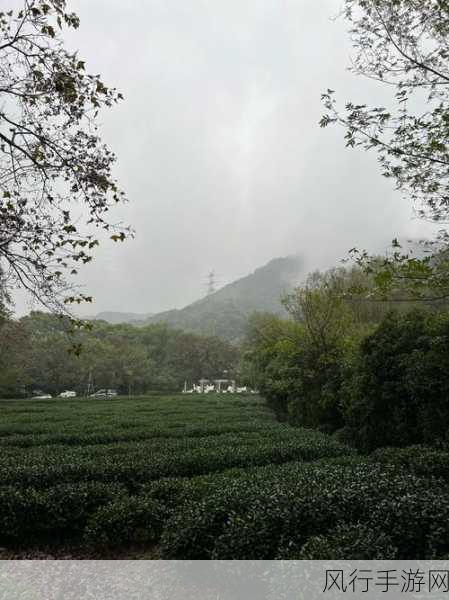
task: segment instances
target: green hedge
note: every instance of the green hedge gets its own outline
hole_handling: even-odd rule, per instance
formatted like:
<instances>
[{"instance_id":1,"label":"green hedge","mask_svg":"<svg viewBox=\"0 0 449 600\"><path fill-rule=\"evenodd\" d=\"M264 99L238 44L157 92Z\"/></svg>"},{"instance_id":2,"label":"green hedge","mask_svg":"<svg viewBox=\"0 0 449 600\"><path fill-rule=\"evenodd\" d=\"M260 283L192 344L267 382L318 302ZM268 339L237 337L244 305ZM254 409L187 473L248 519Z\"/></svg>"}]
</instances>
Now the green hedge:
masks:
<instances>
[{"instance_id":1,"label":"green hedge","mask_svg":"<svg viewBox=\"0 0 449 600\"><path fill-rule=\"evenodd\" d=\"M45 451L24 456L19 462L16 454L6 454L0 457L0 480L5 484L46 488L61 482L70 483L93 481L121 483L134 493L146 482L169 476L193 476L204 473L219 471L232 467L249 467L267 464L279 464L295 460L310 460L352 454L352 450L320 432L290 429L288 436L282 436L282 428L278 435L261 436L248 443L237 437L229 439L219 437L212 441L206 437L204 443L201 439L193 446L168 442L158 446L157 451L150 445L128 445L119 455L109 448L99 453L96 448L71 451L62 448L54 452Z\"/></svg>"},{"instance_id":2,"label":"green hedge","mask_svg":"<svg viewBox=\"0 0 449 600\"><path fill-rule=\"evenodd\" d=\"M185 401L180 399L167 405L128 401L126 412L120 402L95 406L86 401L74 404L75 410L86 411L79 415L53 402L57 415L41 412L28 414L5 407L5 421L12 419L10 433L0 427L0 545L25 549L38 545L73 545L101 556L106 548L125 550L134 545L157 545L163 558L227 558L238 559L289 558L441 558L449 555L449 485L449 453L420 446L403 449L384 449L364 458L333 438L312 430L293 428L273 422L259 402L245 403L225 400ZM72 413L73 421L63 420Z\"/></svg>"},{"instance_id":3,"label":"green hedge","mask_svg":"<svg viewBox=\"0 0 449 600\"><path fill-rule=\"evenodd\" d=\"M199 501L186 502L167 523L161 541L163 558L218 559L267 559L282 555L289 546L300 549L313 537L328 535L339 525L365 526L386 536L385 543L397 550L397 558L428 558L442 555L449 550L449 488L435 485L435 481L410 474L399 475L392 469L375 465L347 466L302 465L281 467L270 472L262 470L254 476L230 481L228 485Z\"/></svg>"},{"instance_id":4,"label":"green hedge","mask_svg":"<svg viewBox=\"0 0 449 600\"><path fill-rule=\"evenodd\" d=\"M76 543L87 549L125 548L138 544L159 544L161 557L172 559L261 559L284 558L311 559L393 559L442 558L449 554L449 487L441 480L398 471L397 465L383 465L355 457L341 457L309 463L297 462L231 470L188 478L166 478L144 485L139 494L130 495L121 484L99 482L56 485L48 489L0 487L0 541L6 545L30 545L43 542L65 544Z\"/></svg>"},{"instance_id":5,"label":"green hedge","mask_svg":"<svg viewBox=\"0 0 449 600\"><path fill-rule=\"evenodd\" d=\"M91 483L66 484L56 485L48 490L38 490L34 488L24 488L20 489L9 486L0 487L0 539L3 544L10 544L24 546L35 543L64 543L82 535L89 519L99 508L124 495L124 490L122 486L115 484L106 484L95 482Z\"/></svg>"},{"instance_id":6,"label":"green hedge","mask_svg":"<svg viewBox=\"0 0 449 600\"><path fill-rule=\"evenodd\" d=\"M325 535L312 536L300 549L292 545L280 549L279 558L288 559L311 560L338 560L342 558L349 560L395 560L398 555L398 550L387 533L379 528L373 528L360 523L354 524L340 524Z\"/></svg>"},{"instance_id":7,"label":"green hedge","mask_svg":"<svg viewBox=\"0 0 449 600\"><path fill-rule=\"evenodd\" d=\"M157 541L161 534L164 521L167 515L166 509L158 502L148 497L126 497L111 502L99 508L91 517L86 526L84 534L84 541L88 547L97 548L106 547L125 548L135 544L146 544Z\"/></svg>"},{"instance_id":8,"label":"green hedge","mask_svg":"<svg viewBox=\"0 0 449 600\"><path fill-rule=\"evenodd\" d=\"M379 449L372 453L371 458L374 461L395 466L401 470L407 470L422 476L430 477L430 476L443 478L444 480L449 481L449 452L418 445L405 448L385 448Z\"/></svg>"}]
</instances>

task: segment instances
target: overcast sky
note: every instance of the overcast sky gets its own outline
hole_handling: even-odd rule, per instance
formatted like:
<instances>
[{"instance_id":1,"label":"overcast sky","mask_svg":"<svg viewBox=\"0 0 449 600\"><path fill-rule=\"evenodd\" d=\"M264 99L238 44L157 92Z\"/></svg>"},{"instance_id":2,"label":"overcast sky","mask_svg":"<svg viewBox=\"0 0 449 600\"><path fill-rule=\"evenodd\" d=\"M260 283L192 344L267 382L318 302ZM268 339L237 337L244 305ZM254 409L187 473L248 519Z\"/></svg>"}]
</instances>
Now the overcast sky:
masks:
<instances>
[{"instance_id":1,"label":"overcast sky","mask_svg":"<svg viewBox=\"0 0 449 600\"><path fill-rule=\"evenodd\" d=\"M70 0L67 4L81 16L81 28L68 36L68 43L87 63L88 71L102 74L105 82L120 89L126 101L100 115L103 137L119 157L115 173L131 202L116 212L116 220L122 219L135 228L136 238L123 244L105 243L91 266L84 268L80 280L97 301L82 312L86 315L105 310L151 312L182 306L205 294L207 273L213 268L221 285L244 275L273 258L295 253L303 256L309 269L336 264L354 245L382 251L394 236L417 236L421 231L409 205L381 176L374 155L344 148L342 129L319 129L318 122L322 112L320 94L329 87L336 90L341 101L380 103L385 92L375 83L347 72L351 51L345 20L333 20L343 0Z\"/></svg>"}]
</instances>

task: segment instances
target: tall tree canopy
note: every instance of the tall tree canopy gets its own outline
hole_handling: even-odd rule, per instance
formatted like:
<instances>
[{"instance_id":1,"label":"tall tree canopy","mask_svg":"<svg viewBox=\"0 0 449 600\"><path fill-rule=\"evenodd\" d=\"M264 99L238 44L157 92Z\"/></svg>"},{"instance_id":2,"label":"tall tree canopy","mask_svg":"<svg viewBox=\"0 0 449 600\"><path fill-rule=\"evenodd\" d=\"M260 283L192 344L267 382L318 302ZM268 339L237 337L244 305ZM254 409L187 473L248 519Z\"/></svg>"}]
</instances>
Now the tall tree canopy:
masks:
<instances>
[{"instance_id":1,"label":"tall tree canopy","mask_svg":"<svg viewBox=\"0 0 449 600\"><path fill-rule=\"evenodd\" d=\"M41 312L32 312L27 316L16 321L0 314L0 397L17 397L31 395L35 389L56 395L65 390L74 390L82 394L102 388L114 388L123 394L133 394L151 391L181 391L186 380L189 386L203 377L210 378L223 377L225 370L230 378L236 377L240 349L218 338L196 335L170 328L163 324L155 324L139 327L128 325L112 325L98 320L92 329L70 332L70 320L59 316ZM81 344L84 350L78 354L74 351L67 352L68 346Z\"/></svg>"},{"instance_id":2,"label":"tall tree canopy","mask_svg":"<svg viewBox=\"0 0 449 600\"><path fill-rule=\"evenodd\" d=\"M423 242L425 252L416 254L406 250L394 239L391 255L381 264L364 252L354 251L355 259L368 269L376 272L376 281L381 292L386 293L407 282L407 288L412 297L423 300L430 298L449 296L449 236L446 226L449 220L449 150L447 144L449 127L449 1L442 0L346 0L344 14L351 24L351 34L355 53L352 69L355 73L374 79L392 90L392 100L389 108L349 102L343 111L339 110L333 89L322 95L327 112L322 118L321 127L337 122L346 128L346 145L376 151L383 175L394 180L399 188L411 199L419 217L442 226L434 239Z\"/></svg>"},{"instance_id":3,"label":"tall tree canopy","mask_svg":"<svg viewBox=\"0 0 449 600\"><path fill-rule=\"evenodd\" d=\"M98 228L107 230L114 241L125 239L129 229L109 223L107 214L111 206L125 199L110 172L116 157L101 140L95 122L98 111L103 106L109 107L122 98L121 94L106 86L99 76L86 73L84 61L64 47L61 31L64 26L78 28L79 20L75 13L66 11L66 0L24 0L20 9L0 11L0 266L8 282L25 288L50 309L59 310L68 302L90 298L73 292L63 278L68 273L76 275L78 265L92 260L92 251L98 244Z\"/></svg>"}]
</instances>

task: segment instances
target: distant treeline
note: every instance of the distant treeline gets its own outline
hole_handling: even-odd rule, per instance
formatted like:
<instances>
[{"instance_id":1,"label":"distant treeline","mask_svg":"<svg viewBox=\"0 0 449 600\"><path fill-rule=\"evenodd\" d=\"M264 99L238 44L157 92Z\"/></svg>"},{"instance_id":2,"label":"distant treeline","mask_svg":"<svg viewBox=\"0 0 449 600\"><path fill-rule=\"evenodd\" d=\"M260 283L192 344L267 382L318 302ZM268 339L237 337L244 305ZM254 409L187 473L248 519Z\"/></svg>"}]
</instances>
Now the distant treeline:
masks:
<instances>
[{"instance_id":1,"label":"distant treeline","mask_svg":"<svg viewBox=\"0 0 449 600\"><path fill-rule=\"evenodd\" d=\"M40 312L34 312L16 321L5 316L0 321L0 397L27 397L38 391L54 395L66 390L73 390L80 394L104 388L112 388L123 394L136 394L151 391L180 391L185 380L196 381L201 378L223 377L224 371L231 375L238 362L238 349L216 337L206 337L183 332L161 324L150 325L140 328L129 325L111 325L101 321L94 322L92 330L70 332L70 322L66 319Z\"/></svg>"}]
</instances>

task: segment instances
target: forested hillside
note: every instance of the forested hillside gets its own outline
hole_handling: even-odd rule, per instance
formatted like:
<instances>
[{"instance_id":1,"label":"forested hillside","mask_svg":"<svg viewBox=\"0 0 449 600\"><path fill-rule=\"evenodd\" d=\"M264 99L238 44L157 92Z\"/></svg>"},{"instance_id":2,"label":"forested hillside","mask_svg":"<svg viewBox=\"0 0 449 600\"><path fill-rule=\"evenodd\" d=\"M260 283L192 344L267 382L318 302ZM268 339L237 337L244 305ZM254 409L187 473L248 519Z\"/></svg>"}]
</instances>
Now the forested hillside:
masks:
<instances>
[{"instance_id":1,"label":"forested hillside","mask_svg":"<svg viewBox=\"0 0 449 600\"><path fill-rule=\"evenodd\" d=\"M114 311L104 311L99 313L94 316L87 317L87 319L92 320L106 321L111 324L121 324L125 323L132 324L139 324L143 321L152 316L152 314L144 314L128 312Z\"/></svg>"},{"instance_id":2,"label":"forested hillside","mask_svg":"<svg viewBox=\"0 0 449 600\"><path fill-rule=\"evenodd\" d=\"M304 276L302 261L297 257L275 258L251 274L231 283L214 293L180 310L172 310L157 314L148 319L146 323L159 323L163 322L186 331L207 335L215 335L230 341L240 341L244 334L248 316L254 312L268 312L280 315L285 313L280 297L299 283Z\"/></svg>"}]
</instances>

